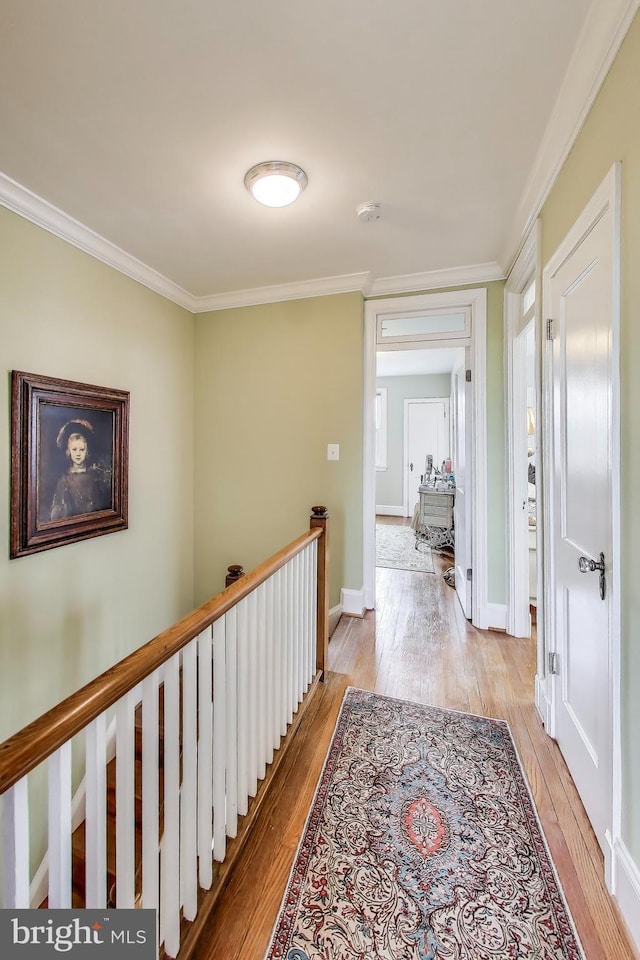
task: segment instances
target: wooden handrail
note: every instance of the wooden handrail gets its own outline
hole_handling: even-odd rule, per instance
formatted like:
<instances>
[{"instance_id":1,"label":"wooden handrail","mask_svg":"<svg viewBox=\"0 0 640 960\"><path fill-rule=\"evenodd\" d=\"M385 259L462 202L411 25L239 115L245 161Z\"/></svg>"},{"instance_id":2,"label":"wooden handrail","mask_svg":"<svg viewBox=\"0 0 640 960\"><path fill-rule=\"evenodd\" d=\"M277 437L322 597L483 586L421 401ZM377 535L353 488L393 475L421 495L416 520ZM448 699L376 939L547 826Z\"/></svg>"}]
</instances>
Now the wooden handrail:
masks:
<instances>
[{"instance_id":1,"label":"wooden handrail","mask_svg":"<svg viewBox=\"0 0 640 960\"><path fill-rule=\"evenodd\" d=\"M225 589L74 693L5 741L0 746L0 796L121 698L205 629L222 616L315 540L319 540L319 555L326 542L326 509L313 507L312 528ZM319 508L324 511L322 524L317 526ZM319 561L318 572L325 567Z\"/></svg>"}]
</instances>

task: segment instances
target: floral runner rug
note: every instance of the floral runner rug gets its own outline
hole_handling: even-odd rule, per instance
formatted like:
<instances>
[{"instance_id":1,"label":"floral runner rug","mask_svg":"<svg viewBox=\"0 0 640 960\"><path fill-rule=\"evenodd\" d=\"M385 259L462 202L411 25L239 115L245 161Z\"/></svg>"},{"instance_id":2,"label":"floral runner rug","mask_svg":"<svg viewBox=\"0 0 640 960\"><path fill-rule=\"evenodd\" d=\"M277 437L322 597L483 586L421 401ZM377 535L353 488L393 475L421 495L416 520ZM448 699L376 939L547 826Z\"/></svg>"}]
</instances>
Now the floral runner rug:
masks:
<instances>
[{"instance_id":1,"label":"floral runner rug","mask_svg":"<svg viewBox=\"0 0 640 960\"><path fill-rule=\"evenodd\" d=\"M419 544L417 550L415 533L410 527L398 525L380 523L376 525L376 566L430 573L435 572L431 549L427 544Z\"/></svg>"},{"instance_id":2,"label":"floral runner rug","mask_svg":"<svg viewBox=\"0 0 640 960\"><path fill-rule=\"evenodd\" d=\"M528 960L584 960L506 722L421 705L348 688L265 960Z\"/></svg>"}]
</instances>

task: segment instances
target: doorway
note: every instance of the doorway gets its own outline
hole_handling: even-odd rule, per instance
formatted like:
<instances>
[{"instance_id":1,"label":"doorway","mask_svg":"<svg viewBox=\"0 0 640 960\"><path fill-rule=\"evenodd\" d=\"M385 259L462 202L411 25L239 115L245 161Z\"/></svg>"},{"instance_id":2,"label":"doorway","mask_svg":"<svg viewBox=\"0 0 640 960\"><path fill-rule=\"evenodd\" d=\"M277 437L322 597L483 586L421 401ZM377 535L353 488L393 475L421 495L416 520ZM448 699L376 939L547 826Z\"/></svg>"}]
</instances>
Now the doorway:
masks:
<instances>
[{"instance_id":1,"label":"doorway","mask_svg":"<svg viewBox=\"0 0 640 960\"><path fill-rule=\"evenodd\" d=\"M375 607L376 433L375 424L376 394L376 352L381 343L388 352L424 349L467 347L468 351L469 393L468 429L470 438L469 488L468 507L470 538L470 557L465 566L473 580L471 620L479 628L504 627L504 610L501 616L487 600L487 495L486 434L486 327L487 295L485 287L435 294L430 294L367 301L365 305L365 343L364 374L365 385L364 426L363 556L364 604L369 610Z\"/></svg>"}]
</instances>

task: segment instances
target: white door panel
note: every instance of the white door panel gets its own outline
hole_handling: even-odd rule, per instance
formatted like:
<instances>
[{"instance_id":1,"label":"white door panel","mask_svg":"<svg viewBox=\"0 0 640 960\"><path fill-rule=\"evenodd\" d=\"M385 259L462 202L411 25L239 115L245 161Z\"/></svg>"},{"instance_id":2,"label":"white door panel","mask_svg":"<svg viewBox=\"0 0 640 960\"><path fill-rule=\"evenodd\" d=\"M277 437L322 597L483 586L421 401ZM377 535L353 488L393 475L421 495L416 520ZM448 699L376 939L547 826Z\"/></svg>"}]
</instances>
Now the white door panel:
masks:
<instances>
[{"instance_id":1,"label":"white door panel","mask_svg":"<svg viewBox=\"0 0 640 960\"><path fill-rule=\"evenodd\" d=\"M450 456L448 430L448 399L413 399L405 401L405 442L404 515L408 517L413 515L414 507L419 500L418 489L425 466L426 454L432 454L434 466L439 468L443 460Z\"/></svg>"},{"instance_id":2,"label":"white door panel","mask_svg":"<svg viewBox=\"0 0 640 960\"><path fill-rule=\"evenodd\" d=\"M612 805L610 591L601 599L599 571L579 572L580 556L597 561L603 552L609 579L612 554L611 438L611 350L613 295L612 209L607 210L548 279L549 307L553 323L552 369L553 385L553 499L554 641L559 674L554 707L556 736L599 841L604 846L606 829L610 825Z\"/></svg>"}]
</instances>

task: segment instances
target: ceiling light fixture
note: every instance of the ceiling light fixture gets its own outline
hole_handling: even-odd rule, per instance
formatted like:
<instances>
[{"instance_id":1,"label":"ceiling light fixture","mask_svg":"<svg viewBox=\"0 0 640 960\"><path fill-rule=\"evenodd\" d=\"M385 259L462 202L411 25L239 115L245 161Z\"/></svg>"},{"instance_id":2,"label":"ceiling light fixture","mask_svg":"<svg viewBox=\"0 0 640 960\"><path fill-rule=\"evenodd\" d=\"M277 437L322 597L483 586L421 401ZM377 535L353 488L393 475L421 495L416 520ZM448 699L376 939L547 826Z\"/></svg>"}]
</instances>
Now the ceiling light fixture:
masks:
<instances>
[{"instance_id":1,"label":"ceiling light fixture","mask_svg":"<svg viewBox=\"0 0 640 960\"><path fill-rule=\"evenodd\" d=\"M308 181L306 174L300 167L292 163L283 161L271 161L257 164L248 171L244 178L245 186L258 202L271 207L282 207L294 202L305 188Z\"/></svg>"}]
</instances>

